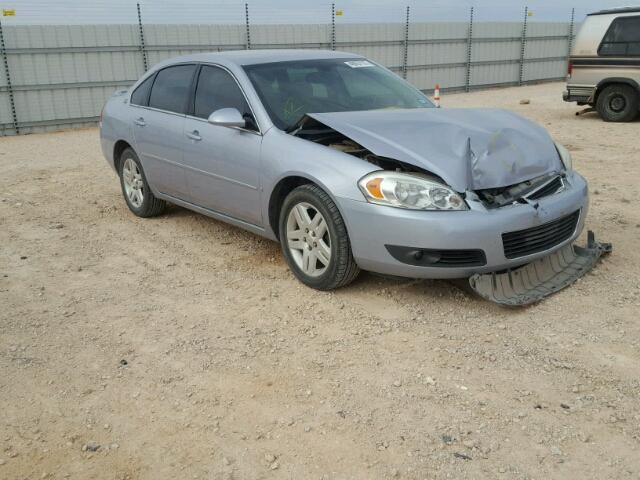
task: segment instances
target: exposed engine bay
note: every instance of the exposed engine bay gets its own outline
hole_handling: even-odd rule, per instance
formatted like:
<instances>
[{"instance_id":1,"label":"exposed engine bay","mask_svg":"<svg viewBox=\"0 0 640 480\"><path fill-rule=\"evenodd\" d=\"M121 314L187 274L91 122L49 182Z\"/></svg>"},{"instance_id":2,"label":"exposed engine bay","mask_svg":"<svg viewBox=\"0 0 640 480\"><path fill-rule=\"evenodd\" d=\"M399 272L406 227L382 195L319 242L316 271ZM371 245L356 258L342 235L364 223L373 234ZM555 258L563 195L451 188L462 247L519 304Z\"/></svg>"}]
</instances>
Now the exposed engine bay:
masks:
<instances>
[{"instance_id":1,"label":"exposed engine bay","mask_svg":"<svg viewBox=\"0 0 640 480\"><path fill-rule=\"evenodd\" d=\"M378 156L341 133L317 121L310 117L304 116L295 129L290 132L292 135L309 140L357 157L365 160L385 170L392 170L406 172L414 172L429 173L422 169L400 161L388 158Z\"/></svg>"},{"instance_id":2,"label":"exposed engine bay","mask_svg":"<svg viewBox=\"0 0 640 480\"><path fill-rule=\"evenodd\" d=\"M565 187L565 173L555 174L544 175L513 185L501 188L497 188L481 190L475 192L488 209L497 208L515 203L530 203L546 196L561 192Z\"/></svg>"}]
</instances>

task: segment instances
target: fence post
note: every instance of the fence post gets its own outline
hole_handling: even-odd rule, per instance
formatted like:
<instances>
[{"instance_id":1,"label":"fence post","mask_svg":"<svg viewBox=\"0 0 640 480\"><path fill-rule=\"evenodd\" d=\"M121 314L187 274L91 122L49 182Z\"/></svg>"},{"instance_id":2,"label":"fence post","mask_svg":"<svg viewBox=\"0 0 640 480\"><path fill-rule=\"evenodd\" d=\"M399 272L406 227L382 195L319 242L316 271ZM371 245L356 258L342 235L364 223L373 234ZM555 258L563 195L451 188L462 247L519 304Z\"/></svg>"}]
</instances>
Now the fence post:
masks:
<instances>
[{"instance_id":1,"label":"fence post","mask_svg":"<svg viewBox=\"0 0 640 480\"><path fill-rule=\"evenodd\" d=\"M8 61L8 58L4 39L4 35L2 26L2 22L0 20L0 50L2 55L5 72L7 87L11 111L12 113L13 127L16 135L19 135L19 126L17 114L15 106L14 94L12 84Z\"/></svg>"},{"instance_id":2,"label":"fence post","mask_svg":"<svg viewBox=\"0 0 640 480\"><path fill-rule=\"evenodd\" d=\"M410 8L408 5L406 8L406 15L404 33L404 42L403 63L402 68L403 78L406 79L407 77L408 59L409 37L410 13Z\"/></svg>"},{"instance_id":3,"label":"fence post","mask_svg":"<svg viewBox=\"0 0 640 480\"><path fill-rule=\"evenodd\" d=\"M333 2L331 5L331 51L335 50L336 44L336 40L335 9L335 5Z\"/></svg>"},{"instance_id":4,"label":"fence post","mask_svg":"<svg viewBox=\"0 0 640 480\"><path fill-rule=\"evenodd\" d=\"M141 12L140 3L137 3L137 11L139 31L140 41L140 48L142 55L144 69L145 73L148 69L148 64L146 48L144 34Z\"/></svg>"},{"instance_id":5,"label":"fence post","mask_svg":"<svg viewBox=\"0 0 640 480\"><path fill-rule=\"evenodd\" d=\"M251 49L250 28L250 24L249 9L248 3L245 3L245 15L246 37L246 49L249 50Z\"/></svg>"},{"instance_id":6,"label":"fence post","mask_svg":"<svg viewBox=\"0 0 640 480\"><path fill-rule=\"evenodd\" d=\"M472 5L470 8L469 26L468 29L467 52L466 72L465 83L465 91L468 92L470 91L471 69L472 48L473 30L473 20L474 8Z\"/></svg>"},{"instance_id":7,"label":"fence post","mask_svg":"<svg viewBox=\"0 0 640 480\"><path fill-rule=\"evenodd\" d=\"M522 85L523 81L524 69L525 56L526 38L527 20L528 14L528 7L525 6L521 40L521 45L520 60L519 71L518 86Z\"/></svg>"},{"instance_id":8,"label":"fence post","mask_svg":"<svg viewBox=\"0 0 640 480\"><path fill-rule=\"evenodd\" d=\"M570 26L569 24L568 42L567 61L568 61L571 54L571 53L573 42L574 21L575 15L575 8L572 8L571 15Z\"/></svg>"}]
</instances>

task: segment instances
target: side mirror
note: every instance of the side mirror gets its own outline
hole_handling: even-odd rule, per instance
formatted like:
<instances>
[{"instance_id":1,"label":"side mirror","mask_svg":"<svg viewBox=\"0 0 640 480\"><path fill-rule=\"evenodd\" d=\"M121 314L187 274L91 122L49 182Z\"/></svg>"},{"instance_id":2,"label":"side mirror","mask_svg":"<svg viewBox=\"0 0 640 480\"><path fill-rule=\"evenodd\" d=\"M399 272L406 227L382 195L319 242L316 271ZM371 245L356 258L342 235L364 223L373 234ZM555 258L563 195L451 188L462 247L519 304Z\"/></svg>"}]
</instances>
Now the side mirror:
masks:
<instances>
[{"instance_id":1,"label":"side mirror","mask_svg":"<svg viewBox=\"0 0 640 480\"><path fill-rule=\"evenodd\" d=\"M235 108L223 108L213 112L208 118L208 123L215 125L233 128L246 128L246 122L239 111Z\"/></svg>"}]
</instances>

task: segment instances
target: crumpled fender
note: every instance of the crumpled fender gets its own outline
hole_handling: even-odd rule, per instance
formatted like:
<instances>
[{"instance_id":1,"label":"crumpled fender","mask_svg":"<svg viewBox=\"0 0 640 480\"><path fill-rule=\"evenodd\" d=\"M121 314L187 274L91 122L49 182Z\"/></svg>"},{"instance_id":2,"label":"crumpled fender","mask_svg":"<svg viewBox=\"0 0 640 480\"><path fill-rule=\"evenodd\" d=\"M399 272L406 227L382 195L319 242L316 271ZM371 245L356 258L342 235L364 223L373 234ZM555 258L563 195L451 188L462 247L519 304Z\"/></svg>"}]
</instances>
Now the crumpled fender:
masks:
<instances>
[{"instance_id":1,"label":"crumpled fender","mask_svg":"<svg viewBox=\"0 0 640 480\"><path fill-rule=\"evenodd\" d=\"M594 233L589 230L587 247L568 245L547 256L515 269L500 273L493 272L484 274L476 274L469 278L469 283L471 287L477 294L486 299L505 306L524 306L537 302L558 291L569 286L589 272L596 264L601 256L612 251L612 245L608 243L602 243L596 242Z\"/></svg>"}]
</instances>

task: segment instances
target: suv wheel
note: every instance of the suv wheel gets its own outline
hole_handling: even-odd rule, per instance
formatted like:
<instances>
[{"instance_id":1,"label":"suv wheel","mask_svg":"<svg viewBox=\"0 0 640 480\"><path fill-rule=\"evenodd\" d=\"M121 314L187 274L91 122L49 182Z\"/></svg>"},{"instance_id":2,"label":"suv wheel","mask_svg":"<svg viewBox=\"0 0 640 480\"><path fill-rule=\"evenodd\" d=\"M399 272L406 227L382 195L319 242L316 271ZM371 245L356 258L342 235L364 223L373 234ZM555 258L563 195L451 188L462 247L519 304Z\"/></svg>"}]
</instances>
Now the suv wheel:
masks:
<instances>
[{"instance_id":1,"label":"suv wheel","mask_svg":"<svg viewBox=\"0 0 640 480\"><path fill-rule=\"evenodd\" d=\"M145 218L159 215L166 209L166 202L155 197L149 187L140 162L136 154L131 148L126 148L122 154L119 163L119 174L121 182L122 192L128 207L135 215Z\"/></svg>"},{"instance_id":2,"label":"suv wheel","mask_svg":"<svg viewBox=\"0 0 640 480\"><path fill-rule=\"evenodd\" d=\"M606 86L598 96L596 108L603 120L610 122L627 122L631 121L637 116L639 109L639 104L638 93L632 86L621 84Z\"/></svg>"},{"instance_id":3,"label":"suv wheel","mask_svg":"<svg viewBox=\"0 0 640 480\"><path fill-rule=\"evenodd\" d=\"M344 286L352 282L358 275L359 269L353 258L349 239L344 222L335 204L327 194L317 186L309 184L294 189L286 198L280 213L279 232L283 253L290 268L298 279L306 285L319 290L330 290Z\"/></svg>"}]
</instances>

